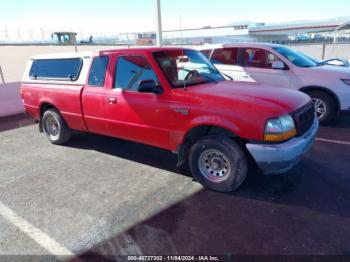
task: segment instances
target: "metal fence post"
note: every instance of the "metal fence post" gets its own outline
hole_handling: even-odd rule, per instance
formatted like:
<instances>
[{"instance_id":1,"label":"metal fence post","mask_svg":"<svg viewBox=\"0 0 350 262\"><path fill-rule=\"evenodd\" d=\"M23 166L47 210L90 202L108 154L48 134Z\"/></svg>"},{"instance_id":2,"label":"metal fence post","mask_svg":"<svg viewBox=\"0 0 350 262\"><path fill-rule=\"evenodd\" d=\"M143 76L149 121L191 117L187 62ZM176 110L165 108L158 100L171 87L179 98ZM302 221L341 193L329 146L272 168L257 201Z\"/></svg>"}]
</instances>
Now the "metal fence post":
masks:
<instances>
[{"instance_id":1,"label":"metal fence post","mask_svg":"<svg viewBox=\"0 0 350 262\"><path fill-rule=\"evenodd\" d=\"M326 43L323 43L322 57L322 61L323 59L324 61L325 57Z\"/></svg>"},{"instance_id":2,"label":"metal fence post","mask_svg":"<svg viewBox=\"0 0 350 262\"><path fill-rule=\"evenodd\" d=\"M0 76L3 84L4 82L5 84L5 80L4 75L0 64Z\"/></svg>"},{"instance_id":3,"label":"metal fence post","mask_svg":"<svg viewBox=\"0 0 350 262\"><path fill-rule=\"evenodd\" d=\"M161 9L161 2L160 0L156 0L156 5L157 23L157 46L161 47L162 45L162 21L161 14L162 16Z\"/></svg>"}]
</instances>

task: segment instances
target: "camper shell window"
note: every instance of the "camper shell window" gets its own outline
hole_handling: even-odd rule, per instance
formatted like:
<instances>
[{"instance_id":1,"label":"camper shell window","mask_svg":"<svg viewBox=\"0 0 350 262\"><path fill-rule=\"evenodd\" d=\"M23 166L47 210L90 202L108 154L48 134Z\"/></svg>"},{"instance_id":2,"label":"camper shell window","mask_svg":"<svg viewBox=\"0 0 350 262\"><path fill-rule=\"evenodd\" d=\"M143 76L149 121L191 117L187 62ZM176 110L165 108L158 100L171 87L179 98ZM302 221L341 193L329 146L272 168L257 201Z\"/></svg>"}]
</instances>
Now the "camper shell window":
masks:
<instances>
[{"instance_id":1,"label":"camper shell window","mask_svg":"<svg viewBox=\"0 0 350 262\"><path fill-rule=\"evenodd\" d=\"M46 79L61 80L65 80L76 81L79 77L83 62L81 58L70 58L66 59L39 59L33 61L29 75L33 79Z\"/></svg>"}]
</instances>

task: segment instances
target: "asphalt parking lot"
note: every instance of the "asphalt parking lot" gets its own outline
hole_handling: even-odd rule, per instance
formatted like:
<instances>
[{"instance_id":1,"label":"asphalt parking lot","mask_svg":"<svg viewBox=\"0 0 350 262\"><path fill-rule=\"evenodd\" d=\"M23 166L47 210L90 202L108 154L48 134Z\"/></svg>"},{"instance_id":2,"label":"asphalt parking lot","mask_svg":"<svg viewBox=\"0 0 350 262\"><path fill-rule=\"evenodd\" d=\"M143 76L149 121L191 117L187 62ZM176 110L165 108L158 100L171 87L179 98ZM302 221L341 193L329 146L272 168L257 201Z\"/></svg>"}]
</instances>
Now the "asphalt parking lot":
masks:
<instances>
[{"instance_id":1,"label":"asphalt parking lot","mask_svg":"<svg viewBox=\"0 0 350 262\"><path fill-rule=\"evenodd\" d=\"M345 116L332 126L321 128L311 151L294 170L285 175L268 177L252 172L242 188L234 194L222 194L205 190L190 177L183 174L176 169L176 156L168 152L143 145L106 137L83 134L76 135L69 144L63 147L51 145L30 119L19 116L0 120L0 255L47 255L96 256L101 259L107 256L144 254L153 255L186 254L291 255L350 255L350 116Z\"/></svg>"}]
</instances>

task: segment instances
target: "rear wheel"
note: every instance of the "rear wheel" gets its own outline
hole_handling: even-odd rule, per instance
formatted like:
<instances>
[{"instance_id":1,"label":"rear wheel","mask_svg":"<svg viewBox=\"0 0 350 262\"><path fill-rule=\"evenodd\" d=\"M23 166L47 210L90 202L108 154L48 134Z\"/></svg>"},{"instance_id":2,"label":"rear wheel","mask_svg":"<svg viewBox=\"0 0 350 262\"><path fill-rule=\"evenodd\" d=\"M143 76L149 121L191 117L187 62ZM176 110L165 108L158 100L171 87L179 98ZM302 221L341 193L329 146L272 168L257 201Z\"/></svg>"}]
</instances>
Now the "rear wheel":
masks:
<instances>
[{"instance_id":1,"label":"rear wheel","mask_svg":"<svg viewBox=\"0 0 350 262\"><path fill-rule=\"evenodd\" d=\"M321 124L327 124L334 120L336 116L336 106L334 101L332 97L326 93L321 91L310 91L308 93L312 99L315 106L316 113L319 120Z\"/></svg>"},{"instance_id":2,"label":"rear wheel","mask_svg":"<svg viewBox=\"0 0 350 262\"><path fill-rule=\"evenodd\" d=\"M43 129L46 135L50 142L57 145L61 145L67 143L71 137L72 133L71 129L69 128L62 117L58 112L56 109L47 109L49 110L45 111L42 119L42 123Z\"/></svg>"},{"instance_id":3,"label":"rear wheel","mask_svg":"<svg viewBox=\"0 0 350 262\"><path fill-rule=\"evenodd\" d=\"M236 190L244 181L247 175L247 161L243 152L235 142L228 138L221 136L208 136L201 139L191 148L190 155L190 169L195 179L205 187L215 191L224 192L231 192Z\"/></svg>"}]
</instances>

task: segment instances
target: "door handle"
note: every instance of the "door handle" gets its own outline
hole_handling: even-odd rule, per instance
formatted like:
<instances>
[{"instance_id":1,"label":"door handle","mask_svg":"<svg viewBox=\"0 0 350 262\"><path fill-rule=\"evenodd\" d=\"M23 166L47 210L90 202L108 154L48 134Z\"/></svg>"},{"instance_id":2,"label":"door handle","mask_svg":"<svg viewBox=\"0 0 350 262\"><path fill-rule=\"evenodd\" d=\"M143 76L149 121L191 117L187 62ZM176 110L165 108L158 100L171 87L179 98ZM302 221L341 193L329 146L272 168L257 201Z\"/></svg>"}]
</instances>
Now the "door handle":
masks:
<instances>
[{"instance_id":1,"label":"door handle","mask_svg":"<svg viewBox=\"0 0 350 262\"><path fill-rule=\"evenodd\" d=\"M117 99L114 97L109 97L107 100L109 104L116 104L117 103Z\"/></svg>"},{"instance_id":2,"label":"door handle","mask_svg":"<svg viewBox=\"0 0 350 262\"><path fill-rule=\"evenodd\" d=\"M252 77L248 74L245 74L241 76L244 78L248 78Z\"/></svg>"}]
</instances>

